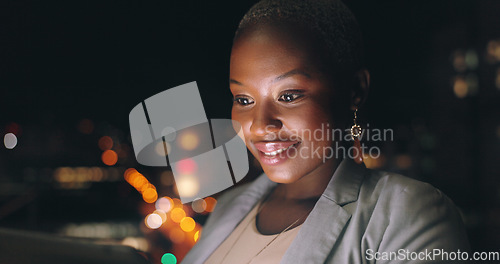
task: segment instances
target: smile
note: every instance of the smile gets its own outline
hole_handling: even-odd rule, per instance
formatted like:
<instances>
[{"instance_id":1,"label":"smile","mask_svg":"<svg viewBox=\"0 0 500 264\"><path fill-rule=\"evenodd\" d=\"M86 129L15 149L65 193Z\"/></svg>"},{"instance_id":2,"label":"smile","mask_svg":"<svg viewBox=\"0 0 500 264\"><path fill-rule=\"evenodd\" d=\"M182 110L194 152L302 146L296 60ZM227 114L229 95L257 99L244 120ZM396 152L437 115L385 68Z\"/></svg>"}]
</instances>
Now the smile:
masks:
<instances>
[{"instance_id":1,"label":"smile","mask_svg":"<svg viewBox=\"0 0 500 264\"><path fill-rule=\"evenodd\" d=\"M267 152L261 151L265 154L263 155L270 156L274 156L281 153L298 144L299 143L294 143L296 144L293 144L285 148L279 149L275 151L269 152Z\"/></svg>"},{"instance_id":2,"label":"smile","mask_svg":"<svg viewBox=\"0 0 500 264\"><path fill-rule=\"evenodd\" d=\"M253 145L257 148L259 154L258 157L261 164L270 165L277 165L282 163L289 159L289 155L294 156L296 149L301 142L299 141L276 141L272 142L258 142ZM285 155L280 153L287 153Z\"/></svg>"}]
</instances>

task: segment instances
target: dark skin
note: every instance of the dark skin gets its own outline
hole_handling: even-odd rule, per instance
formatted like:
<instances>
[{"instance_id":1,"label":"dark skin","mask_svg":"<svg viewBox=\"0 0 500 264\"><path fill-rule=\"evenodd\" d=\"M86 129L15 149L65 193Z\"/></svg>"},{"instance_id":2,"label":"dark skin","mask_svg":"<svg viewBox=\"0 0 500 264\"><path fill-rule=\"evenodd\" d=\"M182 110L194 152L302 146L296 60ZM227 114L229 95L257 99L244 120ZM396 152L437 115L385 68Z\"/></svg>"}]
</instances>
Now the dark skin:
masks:
<instances>
[{"instance_id":1,"label":"dark skin","mask_svg":"<svg viewBox=\"0 0 500 264\"><path fill-rule=\"evenodd\" d=\"M350 98L343 98L336 89L334 80L323 66L322 49L311 35L305 30L300 30L295 26L286 23L257 25L247 30L235 40L231 55L230 76L230 88L235 100L232 111L232 118L241 124L246 144L251 153L259 160L265 173L270 179L278 184L266 198L263 207L257 217L257 227L260 233L267 235L279 233L299 219L291 228L303 223L325 189L338 164L335 158L326 158L312 155L310 151L315 148L326 149L335 143L329 138L315 139L307 135L307 131L314 131L327 124L334 129L337 124L332 115L331 106L340 100L350 100L353 108L359 106L364 100L368 86L369 76L367 71L360 71L357 75L360 84ZM287 148L280 154L274 157L272 151Z\"/></svg>"}]
</instances>

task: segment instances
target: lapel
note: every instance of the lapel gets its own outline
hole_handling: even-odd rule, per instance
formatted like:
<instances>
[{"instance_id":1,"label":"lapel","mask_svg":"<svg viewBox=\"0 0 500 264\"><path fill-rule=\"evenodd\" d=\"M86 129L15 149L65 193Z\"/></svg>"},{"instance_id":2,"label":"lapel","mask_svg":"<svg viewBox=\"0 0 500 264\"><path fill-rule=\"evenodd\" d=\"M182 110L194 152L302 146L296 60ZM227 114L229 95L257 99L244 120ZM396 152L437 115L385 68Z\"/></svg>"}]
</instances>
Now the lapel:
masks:
<instances>
[{"instance_id":1,"label":"lapel","mask_svg":"<svg viewBox=\"0 0 500 264\"><path fill-rule=\"evenodd\" d=\"M326 259L334 247L340 235L351 217L351 213L345 210L343 206L356 201L358 197L360 187L366 172L365 166L356 164L352 159L344 159L339 165L324 192L303 224L296 237L282 258L281 263L324 263Z\"/></svg>"},{"instance_id":2,"label":"lapel","mask_svg":"<svg viewBox=\"0 0 500 264\"><path fill-rule=\"evenodd\" d=\"M224 210L224 215L221 215L212 228L207 228L203 238L198 241L183 261L183 263L203 263L219 246L232 232L236 227L252 209L260 199L264 197L277 183L270 181L264 173L255 180L239 195L235 199L228 203L226 208Z\"/></svg>"},{"instance_id":3,"label":"lapel","mask_svg":"<svg viewBox=\"0 0 500 264\"><path fill-rule=\"evenodd\" d=\"M283 257L281 263L324 263L338 238L351 216L352 215L341 207L357 200L360 186L364 176L366 168L357 164L352 160L346 159L340 163L326 189L301 227L294 240ZM203 263L231 233L260 199L264 197L277 184L268 179L267 175L263 174L254 181L224 209L224 213L211 228L207 228L203 238L198 241L183 261L183 263Z\"/></svg>"}]
</instances>

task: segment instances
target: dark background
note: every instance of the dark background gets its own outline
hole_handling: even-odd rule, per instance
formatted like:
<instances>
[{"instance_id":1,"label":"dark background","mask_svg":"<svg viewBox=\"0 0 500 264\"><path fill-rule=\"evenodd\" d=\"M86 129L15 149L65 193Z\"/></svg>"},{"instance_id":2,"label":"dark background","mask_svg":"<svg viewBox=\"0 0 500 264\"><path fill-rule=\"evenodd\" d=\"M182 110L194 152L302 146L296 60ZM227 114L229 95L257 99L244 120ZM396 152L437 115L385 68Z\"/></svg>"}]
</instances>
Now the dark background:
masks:
<instances>
[{"instance_id":1,"label":"dark background","mask_svg":"<svg viewBox=\"0 0 500 264\"><path fill-rule=\"evenodd\" d=\"M151 181L161 185L159 178L160 170L137 166L131 148L128 125L128 115L131 109L141 101L163 90L196 80L209 118L230 118L231 96L228 89L228 65L232 37L238 22L254 1L46 1L2 0L0 7L0 135L13 132L20 142L12 151L0 144L0 226L57 233L68 223L125 222L138 226L142 220L140 196L122 178L107 182L93 183L90 187L73 189L56 188L53 179L54 171L60 167L108 167L100 161L101 151L96 143L101 136L111 136L124 153L115 166L118 171L130 167L140 168ZM366 105L358 112L363 122L373 128L394 129L394 141L373 143L383 148L383 157L371 163L372 167L398 172L431 183L451 197L462 211L474 251L498 251L500 246L500 117L500 0L377 1L345 0L358 19L364 35L366 64L372 75L372 90ZM160 234L153 239L166 253L171 250L172 242ZM91 122L93 128L90 133L81 133L84 122ZM165 188L161 195L172 195L172 188ZM205 218L201 215L198 219L201 224Z\"/></svg>"}]
</instances>

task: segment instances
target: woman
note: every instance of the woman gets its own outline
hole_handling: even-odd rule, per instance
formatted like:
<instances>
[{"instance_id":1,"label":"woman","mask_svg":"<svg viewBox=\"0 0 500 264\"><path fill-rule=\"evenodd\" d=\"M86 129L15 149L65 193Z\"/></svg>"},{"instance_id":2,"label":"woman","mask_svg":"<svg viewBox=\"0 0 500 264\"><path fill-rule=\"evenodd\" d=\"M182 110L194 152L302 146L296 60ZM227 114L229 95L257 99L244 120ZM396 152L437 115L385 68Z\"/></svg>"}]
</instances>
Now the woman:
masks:
<instances>
[{"instance_id":1,"label":"woman","mask_svg":"<svg viewBox=\"0 0 500 264\"><path fill-rule=\"evenodd\" d=\"M444 257L420 254L437 249L447 252L468 251L468 244L460 217L452 202L443 194L429 185L399 175L366 169L362 161L355 114L366 98L369 84L369 73L362 68L361 38L357 23L351 13L340 1L330 0L311 1L295 0L287 1L270 0L259 2L243 17L235 36L230 61L230 88L234 98L232 117L242 125L247 147L260 163L265 173L251 183L229 190L219 199L217 207L205 224L201 238L182 263L372 263L383 260L405 263L437 260ZM352 126L355 141L344 142L345 137L315 136L326 129L344 129ZM350 147L352 155L339 155L339 147Z\"/></svg>"}]
</instances>

